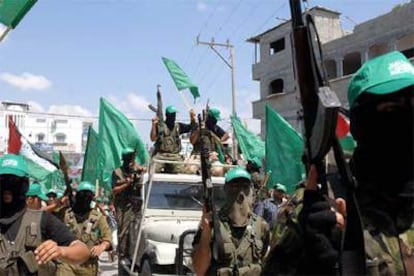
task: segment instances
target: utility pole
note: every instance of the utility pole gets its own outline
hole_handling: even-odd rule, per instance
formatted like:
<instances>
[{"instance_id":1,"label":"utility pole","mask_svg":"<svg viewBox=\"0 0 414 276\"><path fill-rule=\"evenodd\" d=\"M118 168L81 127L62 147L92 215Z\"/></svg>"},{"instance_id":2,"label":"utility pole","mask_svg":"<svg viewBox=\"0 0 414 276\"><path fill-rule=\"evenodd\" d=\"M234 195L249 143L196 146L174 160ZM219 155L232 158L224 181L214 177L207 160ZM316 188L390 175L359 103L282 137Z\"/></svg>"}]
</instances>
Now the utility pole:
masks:
<instances>
[{"instance_id":1,"label":"utility pole","mask_svg":"<svg viewBox=\"0 0 414 276\"><path fill-rule=\"evenodd\" d=\"M232 99L232 116L236 116L236 102L235 81L235 77L234 54L234 46L228 42L230 41L228 39L225 43L218 43L214 41L213 37L210 42L206 42L202 41L199 40L199 36L197 36L197 45L205 45L209 46L212 51L231 69L231 77ZM230 62L225 58L217 51L216 46L219 47L224 47L228 49L230 54ZM232 141L232 145L233 157L237 159L237 146L234 128L233 129Z\"/></svg>"}]
</instances>

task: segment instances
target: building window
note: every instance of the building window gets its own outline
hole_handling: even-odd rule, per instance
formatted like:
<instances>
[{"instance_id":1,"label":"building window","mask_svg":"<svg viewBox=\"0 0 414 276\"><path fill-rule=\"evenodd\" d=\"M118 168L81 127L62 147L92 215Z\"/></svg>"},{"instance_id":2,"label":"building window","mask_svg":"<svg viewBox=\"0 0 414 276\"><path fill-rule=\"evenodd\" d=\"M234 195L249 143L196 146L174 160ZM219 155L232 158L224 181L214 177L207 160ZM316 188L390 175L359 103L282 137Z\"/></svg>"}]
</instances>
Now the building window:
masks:
<instances>
[{"instance_id":1,"label":"building window","mask_svg":"<svg viewBox=\"0 0 414 276\"><path fill-rule=\"evenodd\" d=\"M40 118L36 119L36 122L39 123L45 123L46 121L46 119Z\"/></svg>"},{"instance_id":2,"label":"building window","mask_svg":"<svg viewBox=\"0 0 414 276\"><path fill-rule=\"evenodd\" d=\"M64 119L56 119L55 122L57 124L64 124L68 123L68 120Z\"/></svg>"},{"instance_id":3,"label":"building window","mask_svg":"<svg viewBox=\"0 0 414 276\"><path fill-rule=\"evenodd\" d=\"M62 133L59 133L55 135L55 142L58 143L65 143L66 141L66 135Z\"/></svg>"},{"instance_id":4,"label":"building window","mask_svg":"<svg viewBox=\"0 0 414 276\"><path fill-rule=\"evenodd\" d=\"M276 41L270 43L270 55L273 55L279 52L280 52L285 49L285 38L283 38Z\"/></svg>"},{"instance_id":5,"label":"building window","mask_svg":"<svg viewBox=\"0 0 414 276\"><path fill-rule=\"evenodd\" d=\"M39 142L44 142L45 134L43 133L38 133L36 136L36 141Z\"/></svg>"},{"instance_id":6,"label":"building window","mask_svg":"<svg viewBox=\"0 0 414 276\"><path fill-rule=\"evenodd\" d=\"M397 40L396 45L396 49L402 52L407 58L411 58L414 57L414 44L413 46L414 38L414 33L412 33L407 35L406 35Z\"/></svg>"},{"instance_id":7,"label":"building window","mask_svg":"<svg viewBox=\"0 0 414 276\"><path fill-rule=\"evenodd\" d=\"M283 79L275 79L277 80L273 80L270 84L270 91L269 95L280 94L280 93L284 93L284 84Z\"/></svg>"},{"instance_id":8,"label":"building window","mask_svg":"<svg viewBox=\"0 0 414 276\"><path fill-rule=\"evenodd\" d=\"M344 56L343 65L343 75L349 75L355 73L361 66L361 57L359 52L353 52L355 53L350 53Z\"/></svg>"},{"instance_id":9,"label":"building window","mask_svg":"<svg viewBox=\"0 0 414 276\"><path fill-rule=\"evenodd\" d=\"M369 48L369 58L371 59L375 57L379 56L388 52L389 52L389 48L387 44L377 44L370 47Z\"/></svg>"}]
</instances>

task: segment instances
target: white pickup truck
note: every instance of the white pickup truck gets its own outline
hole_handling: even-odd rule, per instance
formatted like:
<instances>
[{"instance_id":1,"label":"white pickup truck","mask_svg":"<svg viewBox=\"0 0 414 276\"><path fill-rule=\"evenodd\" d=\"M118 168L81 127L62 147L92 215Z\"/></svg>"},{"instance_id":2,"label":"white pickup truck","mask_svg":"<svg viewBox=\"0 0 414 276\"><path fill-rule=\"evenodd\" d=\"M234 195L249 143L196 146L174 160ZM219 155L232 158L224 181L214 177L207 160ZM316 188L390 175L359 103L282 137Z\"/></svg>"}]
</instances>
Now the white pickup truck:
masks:
<instances>
[{"instance_id":1,"label":"white pickup truck","mask_svg":"<svg viewBox=\"0 0 414 276\"><path fill-rule=\"evenodd\" d=\"M141 234L139 219L133 223L133 228L130 232L130 256L135 256L135 262L133 258L124 265L131 275L150 275L157 274L192 275L192 263L189 255L193 238L202 215L203 187L200 175L155 173L151 175L146 174L144 180L147 204L144 204L144 215L141 227ZM214 200L218 209L223 201L222 188L224 181L224 177L212 177ZM181 244L179 251L179 241L183 233ZM139 248L135 247L139 239Z\"/></svg>"}]
</instances>

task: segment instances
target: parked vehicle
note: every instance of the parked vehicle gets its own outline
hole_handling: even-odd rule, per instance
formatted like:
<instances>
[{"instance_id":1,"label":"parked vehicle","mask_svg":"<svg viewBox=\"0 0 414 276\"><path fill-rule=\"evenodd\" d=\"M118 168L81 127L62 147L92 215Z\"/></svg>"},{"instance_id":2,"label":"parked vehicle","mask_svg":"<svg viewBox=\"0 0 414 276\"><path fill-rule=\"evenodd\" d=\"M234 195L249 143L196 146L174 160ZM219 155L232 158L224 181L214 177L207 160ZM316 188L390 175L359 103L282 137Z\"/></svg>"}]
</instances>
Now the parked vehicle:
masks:
<instances>
[{"instance_id":1,"label":"parked vehicle","mask_svg":"<svg viewBox=\"0 0 414 276\"><path fill-rule=\"evenodd\" d=\"M193 238L199 223L202 214L203 188L200 175L154 173L145 175L144 181L146 189L145 194L147 195L144 201L144 213L142 223L138 220L133 223L133 229L130 233L130 256L137 256L124 265L130 267L128 268L131 275L137 275L139 271L141 275L166 274L170 274L177 275L177 271L181 271L185 275L192 272L192 264L189 255ZM221 190L224 183L224 177L212 177L215 201L219 207L223 201L223 194ZM136 248L138 239L140 241L138 248ZM179 251L179 242L181 239L181 246ZM133 264L134 270L130 269ZM180 261L179 265L176 260Z\"/></svg>"}]
</instances>

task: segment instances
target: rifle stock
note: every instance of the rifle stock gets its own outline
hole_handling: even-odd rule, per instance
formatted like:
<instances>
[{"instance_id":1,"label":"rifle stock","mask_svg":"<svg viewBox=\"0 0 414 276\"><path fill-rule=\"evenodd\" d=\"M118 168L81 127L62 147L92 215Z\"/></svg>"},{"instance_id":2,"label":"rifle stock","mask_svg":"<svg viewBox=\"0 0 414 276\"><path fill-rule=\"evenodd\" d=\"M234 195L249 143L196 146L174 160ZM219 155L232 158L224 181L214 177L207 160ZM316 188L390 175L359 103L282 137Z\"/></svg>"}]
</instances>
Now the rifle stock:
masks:
<instances>
[{"instance_id":1,"label":"rifle stock","mask_svg":"<svg viewBox=\"0 0 414 276\"><path fill-rule=\"evenodd\" d=\"M315 53L313 43L313 39L309 25L313 25L319 48L320 64L323 60L319 40L312 17L308 13L305 17L306 25L303 19L301 5L302 0L289 0L290 4L292 20L292 34L295 72L300 94L301 103L303 110L305 153L304 163L308 170L311 164L315 164L318 170L319 182L322 186L322 192L327 193L326 172L324 166L324 159L329 150L333 149L342 184L347 191L346 200L348 208L347 213L348 214L346 227L342 242L339 264L340 273L346 275L360 275L365 274L365 255L362 226L357 204L354 193L355 184L350 172L349 167L344 158L338 139L335 134L337 118L337 114L340 104L337 95L329 88L327 79L321 73Z\"/></svg>"}]
</instances>

